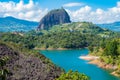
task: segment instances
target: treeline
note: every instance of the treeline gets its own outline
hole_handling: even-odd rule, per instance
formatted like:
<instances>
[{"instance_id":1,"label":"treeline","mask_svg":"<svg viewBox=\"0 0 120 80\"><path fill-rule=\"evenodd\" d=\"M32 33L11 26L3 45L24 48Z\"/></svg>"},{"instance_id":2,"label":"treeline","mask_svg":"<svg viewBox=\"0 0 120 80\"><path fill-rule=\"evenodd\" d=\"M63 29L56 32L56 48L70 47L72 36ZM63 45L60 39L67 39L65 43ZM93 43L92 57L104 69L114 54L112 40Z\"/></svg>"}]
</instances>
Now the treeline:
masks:
<instances>
[{"instance_id":1,"label":"treeline","mask_svg":"<svg viewBox=\"0 0 120 80\"><path fill-rule=\"evenodd\" d=\"M99 36L88 34L82 34L79 32L55 32L57 33L52 33L40 36L39 40L38 38L38 43L37 47L52 48L69 48L67 49L72 48L72 49L79 48L83 48L88 47L91 43L93 45L97 45L98 41L100 38Z\"/></svg>"},{"instance_id":2,"label":"treeline","mask_svg":"<svg viewBox=\"0 0 120 80\"><path fill-rule=\"evenodd\" d=\"M99 41L101 38L100 36L89 34L82 34L79 32L68 32L64 31L66 32L54 32L47 34L39 35L35 34L37 35L29 35L31 34L22 36L21 35L10 33L4 33L0 36L2 37L1 40L7 42L13 42L19 44L20 44L25 48L33 49L34 48L69 48L67 49L72 48L72 49L79 48L84 48L89 46L90 44L96 46L94 45L98 45Z\"/></svg>"}]
</instances>

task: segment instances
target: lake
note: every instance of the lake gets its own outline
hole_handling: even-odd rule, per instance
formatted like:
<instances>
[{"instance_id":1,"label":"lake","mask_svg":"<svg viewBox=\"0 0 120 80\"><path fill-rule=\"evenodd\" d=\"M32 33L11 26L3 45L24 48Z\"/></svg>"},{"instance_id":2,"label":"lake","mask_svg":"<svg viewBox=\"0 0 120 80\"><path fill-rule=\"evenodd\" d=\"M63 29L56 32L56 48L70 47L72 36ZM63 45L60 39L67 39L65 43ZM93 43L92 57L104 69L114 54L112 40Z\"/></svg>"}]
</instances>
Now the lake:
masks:
<instances>
[{"instance_id":1,"label":"lake","mask_svg":"<svg viewBox=\"0 0 120 80\"><path fill-rule=\"evenodd\" d=\"M45 50L39 51L48 58L55 64L62 68L66 71L71 70L76 71L76 70L80 72L81 73L83 73L87 75L92 79L90 80L120 80L120 78L118 78L114 76L113 76L105 70L96 66L97 65L89 64L87 63L89 62L78 58L80 57L78 56L85 55L86 55L90 52L86 49L83 49L79 50Z\"/></svg>"}]
</instances>

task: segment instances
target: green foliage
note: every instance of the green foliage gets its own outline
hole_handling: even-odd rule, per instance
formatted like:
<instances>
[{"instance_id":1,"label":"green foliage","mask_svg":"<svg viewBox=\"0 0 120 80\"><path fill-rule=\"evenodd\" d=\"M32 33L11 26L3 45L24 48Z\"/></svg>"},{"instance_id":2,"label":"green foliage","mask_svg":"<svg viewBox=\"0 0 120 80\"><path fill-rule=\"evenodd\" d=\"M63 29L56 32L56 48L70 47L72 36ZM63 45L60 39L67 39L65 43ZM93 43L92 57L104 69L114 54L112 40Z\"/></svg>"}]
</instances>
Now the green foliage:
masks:
<instances>
[{"instance_id":1,"label":"green foliage","mask_svg":"<svg viewBox=\"0 0 120 80\"><path fill-rule=\"evenodd\" d=\"M8 57L5 57L1 59L0 57L0 80L6 80L7 74L9 73L7 69L3 67L5 66L8 59Z\"/></svg>"},{"instance_id":2,"label":"green foliage","mask_svg":"<svg viewBox=\"0 0 120 80\"><path fill-rule=\"evenodd\" d=\"M88 34L86 33L93 34L97 34L104 35L108 35L113 32L109 31L110 30L105 30L90 22L74 22L69 24L56 25L51 28L50 28L49 32L66 32L64 31L76 32L77 31L83 34ZM107 33L109 34L104 34Z\"/></svg>"},{"instance_id":3,"label":"green foliage","mask_svg":"<svg viewBox=\"0 0 120 80\"><path fill-rule=\"evenodd\" d=\"M100 42L100 46L103 50L105 48L105 44L106 44L104 37Z\"/></svg>"},{"instance_id":4,"label":"green foliage","mask_svg":"<svg viewBox=\"0 0 120 80\"><path fill-rule=\"evenodd\" d=\"M5 33L1 34L2 39L1 37L1 40L5 42L11 42L24 45L23 47L26 48L30 49L34 48L35 44L34 46L34 39L35 41L34 37L30 36L32 37L24 36L22 36L18 34L10 33Z\"/></svg>"},{"instance_id":5,"label":"green foliage","mask_svg":"<svg viewBox=\"0 0 120 80\"><path fill-rule=\"evenodd\" d=\"M105 63L110 64L115 64L114 60L116 60L111 56L102 56L101 58Z\"/></svg>"},{"instance_id":6,"label":"green foliage","mask_svg":"<svg viewBox=\"0 0 120 80\"><path fill-rule=\"evenodd\" d=\"M68 32L64 31L66 32L52 32L48 34L38 35L37 32L35 36L35 34L31 34L31 36L29 32L29 34L24 34L24 36L18 35L19 34L8 33L4 33L0 36L2 36L1 40L5 42L18 43L16 44L23 46L21 47L30 49L39 48L83 48L89 46L90 44L94 45L98 45L98 42L100 38L100 36L98 36L90 34L81 34L81 32L72 32L66 31ZM95 37L97 38L94 38Z\"/></svg>"},{"instance_id":7,"label":"green foliage","mask_svg":"<svg viewBox=\"0 0 120 80\"><path fill-rule=\"evenodd\" d=\"M82 34L79 32L55 32L57 33L52 33L40 36L38 40L39 45L38 43L37 47L41 47L39 48L43 47L43 44L45 48L69 48L67 49L71 48L73 49L76 48L82 48L86 47L91 44L93 45L97 45L99 37L99 36L92 35L88 34ZM93 38L96 37L95 39ZM94 43L93 41L94 39Z\"/></svg>"},{"instance_id":8,"label":"green foliage","mask_svg":"<svg viewBox=\"0 0 120 80\"><path fill-rule=\"evenodd\" d=\"M52 27L48 30L35 31L33 30L26 33L2 33L0 34L1 40L7 42L11 42L23 45L24 48L32 49L37 48L82 48L90 46L90 45L94 47L95 46L99 46L102 39L104 37L106 38L116 36L114 35L118 34L111 31L104 29L101 28L90 22L75 22L68 24L64 24L56 25Z\"/></svg>"},{"instance_id":9,"label":"green foliage","mask_svg":"<svg viewBox=\"0 0 120 80\"><path fill-rule=\"evenodd\" d=\"M117 52L120 56L120 45L118 45ZM120 44L120 43L119 42L119 44Z\"/></svg>"},{"instance_id":10,"label":"green foliage","mask_svg":"<svg viewBox=\"0 0 120 80\"><path fill-rule=\"evenodd\" d=\"M92 54L93 50L94 52L94 47L92 46L88 46L88 48Z\"/></svg>"},{"instance_id":11,"label":"green foliage","mask_svg":"<svg viewBox=\"0 0 120 80\"><path fill-rule=\"evenodd\" d=\"M101 40L100 45L98 50L97 55L100 56L101 56L101 60L107 64L110 64L115 65L119 67L120 65L120 38L114 38L112 39L107 39ZM93 52L94 54L95 52L95 47ZM100 52L102 53L99 55L98 54ZM103 51L101 51L101 50L102 50Z\"/></svg>"},{"instance_id":12,"label":"green foliage","mask_svg":"<svg viewBox=\"0 0 120 80\"><path fill-rule=\"evenodd\" d=\"M77 71L74 72L70 70L71 71L69 71L66 73L64 73L58 78L55 80L90 80L88 76L85 75L80 73Z\"/></svg>"},{"instance_id":13,"label":"green foliage","mask_svg":"<svg viewBox=\"0 0 120 80\"><path fill-rule=\"evenodd\" d=\"M104 55L117 56L119 55L117 51L118 45L117 47L118 43L116 40L115 40L108 42L106 45L105 50L103 54Z\"/></svg>"}]
</instances>

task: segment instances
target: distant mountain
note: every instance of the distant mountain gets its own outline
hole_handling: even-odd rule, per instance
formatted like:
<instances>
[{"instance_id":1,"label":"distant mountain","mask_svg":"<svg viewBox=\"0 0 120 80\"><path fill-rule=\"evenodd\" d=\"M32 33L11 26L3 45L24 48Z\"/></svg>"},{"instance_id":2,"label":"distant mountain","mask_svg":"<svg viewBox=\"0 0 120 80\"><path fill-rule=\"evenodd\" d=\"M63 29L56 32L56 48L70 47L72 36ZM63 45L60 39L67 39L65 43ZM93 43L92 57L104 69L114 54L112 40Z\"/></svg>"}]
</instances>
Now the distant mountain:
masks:
<instances>
[{"instance_id":1,"label":"distant mountain","mask_svg":"<svg viewBox=\"0 0 120 80\"><path fill-rule=\"evenodd\" d=\"M51 27L55 25L66 23L70 23L70 21L71 23L70 18L68 14L65 10L66 9L60 8L62 9L56 9L49 12L48 13L48 14L43 17L40 22L40 24L38 28L38 30L42 30L43 29L47 30Z\"/></svg>"},{"instance_id":2,"label":"distant mountain","mask_svg":"<svg viewBox=\"0 0 120 80\"><path fill-rule=\"evenodd\" d=\"M3 18L0 18L0 31L6 32L11 31L28 31L33 29L37 29L35 28L40 24L37 22L35 22L23 20L12 17L7 17Z\"/></svg>"},{"instance_id":3,"label":"distant mountain","mask_svg":"<svg viewBox=\"0 0 120 80\"><path fill-rule=\"evenodd\" d=\"M120 22L114 22L114 23L102 24L96 24L99 26L103 28L109 29L113 31L120 31Z\"/></svg>"}]
</instances>

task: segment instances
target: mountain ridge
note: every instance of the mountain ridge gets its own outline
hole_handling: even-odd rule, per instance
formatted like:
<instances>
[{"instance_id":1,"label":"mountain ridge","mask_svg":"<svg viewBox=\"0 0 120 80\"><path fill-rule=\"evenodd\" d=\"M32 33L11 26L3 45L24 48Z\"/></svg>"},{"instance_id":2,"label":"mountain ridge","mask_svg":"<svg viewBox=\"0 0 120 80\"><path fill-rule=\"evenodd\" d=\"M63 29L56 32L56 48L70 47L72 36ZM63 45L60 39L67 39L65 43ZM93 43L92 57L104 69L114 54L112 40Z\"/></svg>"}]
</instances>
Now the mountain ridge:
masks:
<instances>
[{"instance_id":1,"label":"mountain ridge","mask_svg":"<svg viewBox=\"0 0 120 80\"><path fill-rule=\"evenodd\" d=\"M6 17L4 17L0 18L0 31L7 32L11 31L9 32L18 31L28 31L34 29L36 29L37 25L38 27L38 22L29 21L15 18L10 16ZM6 23L7 23L7 24L6 25Z\"/></svg>"},{"instance_id":2,"label":"mountain ridge","mask_svg":"<svg viewBox=\"0 0 120 80\"><path fill-rule=\"evenodd\" d=\"M98 24L97 25L103 28L105 28L110 29L110 30L119 32L120 30L120 21L115 21L117 22L110 23Z\"/></svg>"}]
</instances>

